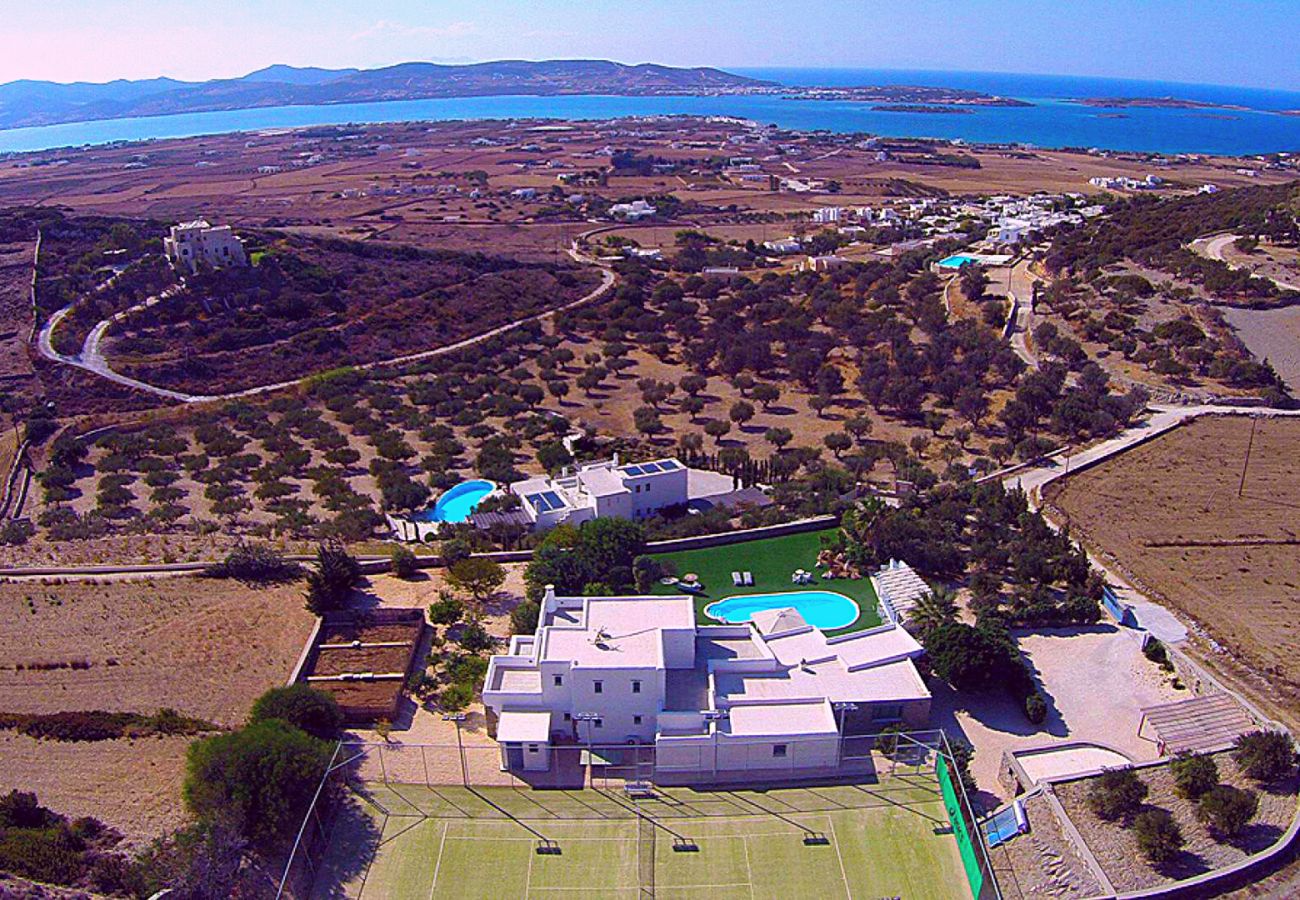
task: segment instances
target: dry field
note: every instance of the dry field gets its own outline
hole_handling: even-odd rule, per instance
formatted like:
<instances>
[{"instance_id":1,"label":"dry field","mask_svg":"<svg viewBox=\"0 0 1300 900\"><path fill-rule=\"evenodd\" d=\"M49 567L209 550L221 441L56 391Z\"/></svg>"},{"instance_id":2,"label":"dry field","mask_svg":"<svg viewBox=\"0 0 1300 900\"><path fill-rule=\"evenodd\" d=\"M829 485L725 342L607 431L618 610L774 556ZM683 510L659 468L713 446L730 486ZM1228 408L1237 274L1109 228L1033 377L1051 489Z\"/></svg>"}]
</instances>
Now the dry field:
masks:
<instances>
[{"instance_id":1,"label":"dry field","mask_svg":"<svg viewBox=\"0 0 1300 900\"><path fill-rule=\"evenodd\" d=\"M238 725L259 693L286 680L310 632L312 617L303 607L300 584L253 588L231 581L179 578L99 583L86 582L49 585L27 582L0 585L0 710L19 712L102 709L150 713L166 706L225 725ZM36 665L89 662L87 668L32 669Z\"/></svg>"},{"instance_id":2,"label":"dry field","mask_svg":"<svg viewBox=\"0 0 1300 900\"><path fill-rule=\"evenodd\" d=\"M1046 498L1075 535L1116 562L1143 589L1195 620L1209 637L1205 642L1211 662L1223 666L1239 661L1256 674L1256 685L1293 716L1300 711L1300 541L1297 535L1297 511L1300 507L1300 461L1294 451L1300 439L1300 419L1258 419L1243 491L1237 496L1253 422L1247 416L1205 417L1046 489Z\"/></svg>"},{"instance_id":3,"label":"dry field","mask_svg":"<svg viewBox=\"0 0 1300 900\"><path fill-rule=\"evenodd\" d=\"M134 582L41 584L32 582L0 584L0 711L34 713L99 709L150 713L165 706L227 726L240 723L257 695L286 681L310 631L311 617L302 607L299 585L255 589L233 582L177 578ZM71 816L94 814L136 841L145 840L183 823L180 788L189 738L152 738L81 743L38 741L8 731L0 734L0 789L35 790L46 805ZM75 663L87 668L31 669L32 664Z\"/></svg>"}]
</instances>

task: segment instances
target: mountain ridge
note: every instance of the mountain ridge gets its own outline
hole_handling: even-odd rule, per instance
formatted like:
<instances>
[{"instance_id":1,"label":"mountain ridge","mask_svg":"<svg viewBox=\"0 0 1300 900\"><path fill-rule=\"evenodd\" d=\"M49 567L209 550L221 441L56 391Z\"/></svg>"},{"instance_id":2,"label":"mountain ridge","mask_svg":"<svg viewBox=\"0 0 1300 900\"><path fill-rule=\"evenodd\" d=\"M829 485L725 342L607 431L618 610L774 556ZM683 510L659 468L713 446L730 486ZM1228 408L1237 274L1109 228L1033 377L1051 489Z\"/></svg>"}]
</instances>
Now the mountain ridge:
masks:
<instances>
[{"instance_id":1,"label":"mountain ridge","mask_svg":"<svg viewBox=\"0 0 1300 900\"><path fill-rule=\"evenodd\" d=\"M95 83L22 80L0 84L0 129L111 119L287 105L305 105L514 94L542 95L575 94L663 95L755 90L775 87L775 83L705 67L680 68L648 63L631 65L605 60L505 60L459 65L414 61L373 69L331 69L274 64L239 77L193 82L162 78Z\"/></svg>"}]
</instances>

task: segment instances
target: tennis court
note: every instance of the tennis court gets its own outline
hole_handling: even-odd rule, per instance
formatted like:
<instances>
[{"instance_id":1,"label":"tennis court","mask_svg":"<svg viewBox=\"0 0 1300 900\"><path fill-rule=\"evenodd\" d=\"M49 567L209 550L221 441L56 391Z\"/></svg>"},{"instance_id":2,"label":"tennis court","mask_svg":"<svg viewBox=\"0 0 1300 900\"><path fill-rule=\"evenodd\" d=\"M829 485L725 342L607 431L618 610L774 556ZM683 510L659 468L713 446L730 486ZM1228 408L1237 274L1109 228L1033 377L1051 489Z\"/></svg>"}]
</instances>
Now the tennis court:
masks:
<instances>
[{"instance_id":1,"label":"tennis court","mask_svg":"<svg viewBox=\"0 0 1300 900\"><path fill-rule=\"evenodd\" d=\"M345 813L336 818L311 896L343 898L561 898L566 897L763 898L904 897L909 899L970 897L970 890L933 770L895 774L870 783L731 790L656 787L642 797L620 788L575 790L353 783Z\"/></svg>"}]
</instances>

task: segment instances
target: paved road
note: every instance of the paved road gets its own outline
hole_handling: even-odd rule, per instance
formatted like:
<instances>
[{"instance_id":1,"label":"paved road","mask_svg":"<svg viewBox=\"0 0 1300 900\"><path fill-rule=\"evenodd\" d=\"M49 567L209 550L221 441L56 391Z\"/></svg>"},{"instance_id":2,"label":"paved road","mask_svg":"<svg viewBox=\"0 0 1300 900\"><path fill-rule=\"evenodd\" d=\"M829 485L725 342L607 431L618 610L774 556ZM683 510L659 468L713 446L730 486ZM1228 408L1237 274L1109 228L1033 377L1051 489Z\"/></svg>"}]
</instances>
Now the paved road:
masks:
<instances>
[{"instance_id":1,"label":"paved road","mask_svg":"<svg viewBox=\"0 0 1300 900\"><path fill-rule=\"evenodd\" d=\"M1207 414L1280 416L1300 416L1300 410L1288 410L1206 405L1152 406L1152 415L1144 422L1113 438L1077 453L1059 455L1039 466L1008 474L1003 479L1004 486L1024 488L1030 507L1037 509L1041 506L1041 493L1045 485L1082 467L1115 455L1167 432L1188 420ZM1102 571L1121 599L1132 607L1140 625L1165 643L1177 643L1187 638L1188 630L1171 611L1137 591L1123 576L1094 555L1089 553L1092 564Z\"/></svg>"},{"instance_id":2,"label":"paved road","mask_svg":"<svg viewBox=\"0 0 1300 900\"><path fill-rule=\"evenodd\" d=\"M1188 246L1192 251L1210 258L1224 263L1235 269L1244 269L1259 277L1272 281L1280 289L1300 292L1300 284L1298 284L1266 275L1236 264L1226 258L1224 250L1240 237L1232 233L1226 233L1198 239L1192 242Z\"/></svg>"},{"instance_id":3,"label":"paved road","mask_svg":"<svg viewBox=\"0 0 1300 900\"><path fill-rule=\"evenodd\" d=\"M1033 284L1040 279L1030 271L1030 258L1026 257L1013 265L1010 275L1009 290L1011 297L1017 301L1017 310L1016 321L1010 336L1010 346L1029 368L1035 370L1039 368L1038 358L1028 347L1027 338L1033 326L1031 305L1033 296Z\"/></svg>"},{"instance_id":4,"label":"paved road","mask_svg":"<svg viewBox=\"0 0 1300 900\"><path fill-rule=\"evenodd\" d=\"M53 346L52 335L73 307L66 307L54 313L40 330L37 340L38 352L48 360L82 369L119 384L182 403L205 403L249 397L284 389L300 383L302 378L266 384L235 392L207 395L186 393L151 384L116 372L109 365L102 352L101 345L103 337L111 325L131 313L155 304L170 296L171 292L164 293L97 323L87 336L80 354L74 356L58 353ZM612 270L592 258L582 254L574 247L568 251L575 261L598 267L602 276L601 284L583 297L555 309L518 319L461 341L429 350L354 366L361 371L393 365L400 365L449 354L485 341L523 325L548 320L556 315L595 300L610 290L616 279Z\"/></svg>"}]
</instances>

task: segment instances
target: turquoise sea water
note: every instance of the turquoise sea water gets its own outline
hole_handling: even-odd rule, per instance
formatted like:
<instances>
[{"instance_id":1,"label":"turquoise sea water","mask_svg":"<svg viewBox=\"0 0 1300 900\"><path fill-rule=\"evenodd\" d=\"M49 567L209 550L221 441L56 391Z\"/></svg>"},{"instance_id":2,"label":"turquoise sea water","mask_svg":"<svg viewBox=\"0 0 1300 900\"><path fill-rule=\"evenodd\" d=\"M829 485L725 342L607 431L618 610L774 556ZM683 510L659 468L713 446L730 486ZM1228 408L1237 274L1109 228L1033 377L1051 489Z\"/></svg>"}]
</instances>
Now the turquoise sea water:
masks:
<instances>
[{"instance_id":1,"label":"turquoise sea water","mask_svg":"<svg viewBox=\"0 0 1300 900\"><path fill-rule=\"evenodd\" d=\"M710 604L705 610L706 615L725 623L741 623L750 621L755 613L774 609L795 608L807 623L824 630L846 627L856 621L859 615L859 607L855 601L841 594L828 591L790 591L770 594L735 596Z\"/></svg>"},{"instance_id":2,"label":"turquoise sea water","mask_svg":"<svg viewBox=\"0 0 1300 900\"><path fill-rule=\"evenodd\" d=\"M688 114L733 116L787 127L898 136L926 136L979 142L1024 143L1044 147L1092 147L1132 151L1242 154L1300 150L1300 116L1281 116L1280 110L1300 109L1300 93L1207 85L989 73L832 69L736 69L740 73L796 85L848 86L852 85L917 84L978 90L1029 101L1031 107L975 107L965 115L876 111L867 103L783 99L779 96L627 97L593 95L550 97L482 97L263 108L67 124L0 131L0 152L328 124L467 119L541 118L603 119L634 115ZM1249 108L1245 109L1098 109L1069 102L1072 97L1168 96Z\"/></svg>"},{"instance_id":3,"label":"turquoise sea water","mask_svg":"<svg viewBox=\"0 0 1300 900\"><path fill-rule=\"evenodd\" d=\"M414 518L418 521L459 523L467 521L480 502L497 487L493 482L485 480L474 480L459 483L440 496L433 507L417 514Z\"/></svg>"}]
</instances>

